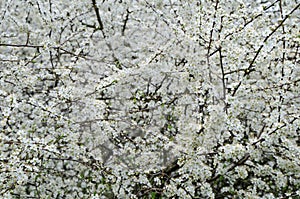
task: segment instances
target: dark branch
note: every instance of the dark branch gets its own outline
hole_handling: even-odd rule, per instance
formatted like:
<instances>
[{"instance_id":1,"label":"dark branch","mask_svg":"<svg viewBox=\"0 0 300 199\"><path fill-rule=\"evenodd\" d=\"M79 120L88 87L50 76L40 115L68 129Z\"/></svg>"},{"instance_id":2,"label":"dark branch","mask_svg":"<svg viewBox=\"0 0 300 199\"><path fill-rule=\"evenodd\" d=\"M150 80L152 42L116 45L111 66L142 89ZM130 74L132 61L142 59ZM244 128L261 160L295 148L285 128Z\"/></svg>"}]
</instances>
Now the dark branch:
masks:
<instances>
[{"instance_id":1,"label":"dark branch","mask_svg":"<svg viewBox=\"0 0 300 199\"><path fill-rule=\"evenodd\" d=\"M16 47L31 48L43 48L44 46L39 45L35 45L21 44L12 44L0 43L0 46L12 47Z\"/></svg>"},{"instance_id":2,"label":"dark branch","mask_svg":"<svg viewBox=\"0 0 300 199\"><path fill-rule=\"evenodd\" d=\"M131 12L130 13L129 9L126 10L126 15L124 21L122 29L122 36L126 35L125 34L126 26L129 19L129 15Z\"/></svg>"},{"instance_id":3,"label":"dark branch","mask_svg":"<svg viewBox=\"0 0 300 199\"><path fill-rule=\"evenodd\" d=\"M102 30L103 30L103 25L100 15L99 10L96 4L96 0L92 0L93 7L95 11L98 23L99 23L99 29Z\"/></svg>"},{"instance_id":4,"label":"dark branch","mask_svg":"<svg viewBox=\"0 0 300 199\"><path fill-rule=\"evenodd\" d=\"M254 63L258 56L264 46L264 42L265 44L271 36L281 27L284 23L293 13L294 12L300 7L300 2L289 14L285 16L285 17L276 27L263 41L263 45L262 43L261 45L257 51L248 68L248 72L245 72L244 76L248 75L250 72L252 68Z\"/></svg>"}]
</instances>

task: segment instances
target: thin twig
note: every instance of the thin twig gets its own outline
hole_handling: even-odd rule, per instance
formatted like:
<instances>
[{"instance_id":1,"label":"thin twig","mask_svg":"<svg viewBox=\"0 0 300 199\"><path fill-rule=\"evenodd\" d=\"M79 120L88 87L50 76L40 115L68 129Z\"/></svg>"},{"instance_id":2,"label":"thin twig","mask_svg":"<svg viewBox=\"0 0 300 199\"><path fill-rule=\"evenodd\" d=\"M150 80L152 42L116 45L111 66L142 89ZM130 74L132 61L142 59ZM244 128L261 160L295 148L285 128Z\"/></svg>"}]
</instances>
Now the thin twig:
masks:
<instances>
[{"instance_id":1,"label":"thin twig","mask_svg":"<svg viewBox=\"0 0 300 199\"><path fill-rule=\"evenodd\" d=\"M226 98L226 91L225 76L223 63L222 59L223 61L221 46L219 49L219 53L220 63L222 74L222 79L223 93L223 97L225 101Z\"/></svg>"},{"instance_id":2,"label":"thin twig","mask_svg":"<svg viewBox=\"0 0 300 199\"><path fill-rule=\"evenodd\" d=\"M300 7L300 3L287 15L283 19L269 35L265 37L265 40L264 38L263 42L257 51L248 68L248 71L245 72L244 76L248 75L250 73L255 61L256 61L257 58L259 54L264 46L264 45L273 34L278 30L291 15Z\"/></svg>"},{"instance_id":3,"label":"thin twig","mask_svg":"<svg viewBox=\"0 0 300 199\"><path fill-rule=\"evenodd\" d=\"M99 10L96 4L96 0L92 0L93 7L95 11L98 23L99 23L99 29L102 30L103 30L103 24L101 19Z\"/></svg>"}]
</instances>

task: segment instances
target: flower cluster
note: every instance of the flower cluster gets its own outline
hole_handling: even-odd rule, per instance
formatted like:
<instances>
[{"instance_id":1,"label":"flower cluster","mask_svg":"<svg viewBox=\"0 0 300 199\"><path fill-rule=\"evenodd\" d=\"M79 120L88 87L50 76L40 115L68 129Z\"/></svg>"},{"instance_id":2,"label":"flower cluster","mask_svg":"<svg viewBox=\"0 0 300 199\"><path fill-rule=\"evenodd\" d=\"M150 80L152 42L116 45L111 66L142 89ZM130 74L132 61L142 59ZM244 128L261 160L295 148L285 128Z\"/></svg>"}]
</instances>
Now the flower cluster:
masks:
<instances>
[{"instance_id":1,"label":"flower cluster","mask_svg":"<svg viewBox=\"0 0 300 199\"><path fill-rule=\"evenodd\" d=\"M5 198L283 198L299 198L300 180L300 128L299 63L300 29L299 25L300 3L295 0L262 1L194 0L183 1L177 0L136 0L82 0L75 3L65 0L40 1L36 0L0 1L0 149L0 197Z\"/></svg>"}]
</instances>

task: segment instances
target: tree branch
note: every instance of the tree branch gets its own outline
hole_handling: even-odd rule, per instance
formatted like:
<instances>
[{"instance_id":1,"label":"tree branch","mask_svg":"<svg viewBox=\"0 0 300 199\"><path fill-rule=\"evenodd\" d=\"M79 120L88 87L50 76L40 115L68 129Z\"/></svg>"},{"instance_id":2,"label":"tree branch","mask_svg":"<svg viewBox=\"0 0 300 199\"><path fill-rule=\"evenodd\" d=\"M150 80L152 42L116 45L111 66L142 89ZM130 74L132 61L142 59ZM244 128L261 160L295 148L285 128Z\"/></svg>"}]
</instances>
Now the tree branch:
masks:
<instances>
[{"instance_id":1,"label":"tree branch","mask_svg":"<svg viewBox=\"0 0 300 199\"><path fill-rule=\"evenodd\" d=\"M245 72L244 76L249 75L250 72L254 70L251 70L253 66L253 65L262 49L264 47L264 43L266 43L271 36L278 30L291 15L300 7L300 3L287 15L283 19L269 35L263 40L263 44L261 44L261 45L257 51L248 68L248 71Z\"/></svg>"},{"instance_id":2,"label":"tree branch","mask_svg":"<svg viewBox=\"0 0 300 199\"><path fill-rule=\"evenodd\" d=\"M99 29L102 30L103 30L103 24L101 19L99 10L96 4L96 0L92 0L93 7L96 14L97 20L99 24Z\"/></svg>"}]
</instances>

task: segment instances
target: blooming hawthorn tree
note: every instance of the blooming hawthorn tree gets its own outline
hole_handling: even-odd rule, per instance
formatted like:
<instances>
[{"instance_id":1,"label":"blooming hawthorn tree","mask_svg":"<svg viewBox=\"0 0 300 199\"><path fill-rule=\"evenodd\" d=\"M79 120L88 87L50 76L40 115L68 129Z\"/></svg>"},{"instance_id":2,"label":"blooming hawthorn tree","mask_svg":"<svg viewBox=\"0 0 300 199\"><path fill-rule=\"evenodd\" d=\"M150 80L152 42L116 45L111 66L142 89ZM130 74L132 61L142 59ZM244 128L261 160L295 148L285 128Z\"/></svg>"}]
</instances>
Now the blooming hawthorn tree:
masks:
<instances>
[{"instance_id":1,"label":"blooming hawthorn tree","mask_svg":"<svg viewBox=\"0 0 300 199\"><path fill-rule=\"evenodd\" d=\"M300 2L296 0L253 1L201 0L143 0L139 1L125 0L84 0L80 1L52 0L44 1L32 0L0 1L1 14L0 19L0 111L0 148L0 196L4 198L296 198L300 196L300 146L299 128L300 98L299 94L300 74L299 58L300 42Z\"/></svg>"}]
</instances>

